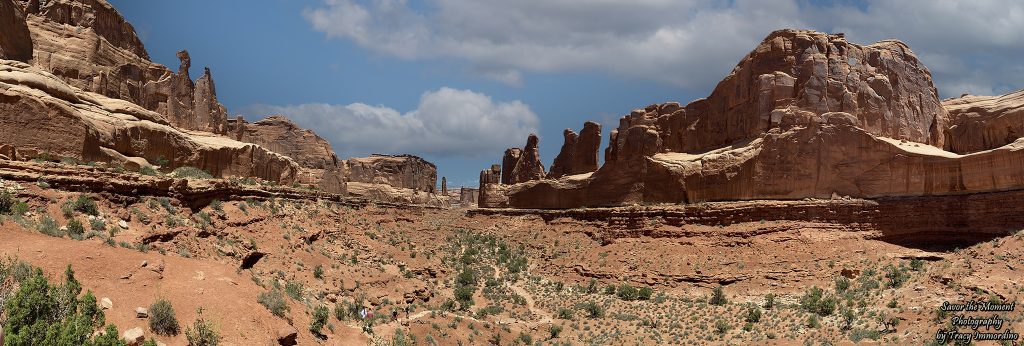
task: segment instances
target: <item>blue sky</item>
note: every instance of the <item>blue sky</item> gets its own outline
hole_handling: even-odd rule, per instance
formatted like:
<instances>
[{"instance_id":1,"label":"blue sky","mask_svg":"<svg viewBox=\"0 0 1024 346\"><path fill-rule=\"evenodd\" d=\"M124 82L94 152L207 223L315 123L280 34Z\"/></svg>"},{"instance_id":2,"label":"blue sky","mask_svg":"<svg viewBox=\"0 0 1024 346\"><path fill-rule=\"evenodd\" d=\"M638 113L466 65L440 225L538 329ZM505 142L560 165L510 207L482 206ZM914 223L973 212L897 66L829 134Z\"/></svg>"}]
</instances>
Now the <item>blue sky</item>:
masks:
<instances>
[{"instance_id":1,"label":"blue sky","mask_svg":"<svg viewBox=\"0 0 1024 346\"><path fill-rule=\"evenodd\" d=\"M865 44L888 38L904 39L932 71L942 97L1010 92L1019 88L1024 65L1017 59L1024 51L1024 5L1011 1L948 2L944 1L751 1L591 0L586 2L549 0L440 0L418 1L387 0L141 1L110 0L135 27L154 61L177 69L176 50L189 49L195 78L204 66L211 67L219 97L232 115L243 114L250 122L274 113L284 114L328 139L342 158L376 152L417 154L437 164L440 176L448 176L450 186L475 186L479 170L499 161L504 148L524 145L526 134L535 130L541 138L541 157L548 166L561 147L563 128L579 129L584 121L593 120L604 124L604 142L619 116L652 103L671 101L686 103L706 95L723 76L772 29L791 27L845 33L852 42Z\"/></svg>"}]
</instances>

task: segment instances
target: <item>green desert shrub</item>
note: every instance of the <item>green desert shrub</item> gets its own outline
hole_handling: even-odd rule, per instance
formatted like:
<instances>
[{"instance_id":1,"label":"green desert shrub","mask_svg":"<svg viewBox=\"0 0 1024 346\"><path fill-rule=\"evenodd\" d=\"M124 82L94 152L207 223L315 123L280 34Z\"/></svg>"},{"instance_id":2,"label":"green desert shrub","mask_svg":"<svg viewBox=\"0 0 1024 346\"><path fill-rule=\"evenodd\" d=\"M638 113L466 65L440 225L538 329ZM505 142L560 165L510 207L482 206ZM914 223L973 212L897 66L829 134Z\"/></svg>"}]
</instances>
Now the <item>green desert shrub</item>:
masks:
<instances>
[{"instance_id":1,"label":"green desert shrub","mask_svg":"<svg viewBox=\"0 0 1024 346\"><path fill-rule=\"evenodd\" d=\"M650 300L653 294L653 289L649 287L643 287L638 290L638 299L641 300Z\"/></svg>"},{"instance_id":2,"label":"green desert shrub","mask_svg":"<svg viewBox=\"0 0 1024 346\"><path fill-rule=\"evenodd\" d=\"M11 193L6 190L0 190L0 214L11 214L15 203L15 198Z\"/></svg>"},{"instance_id":3,"label":"green desert shrub","mask_svg":"<svg viewBox=\"0 0 1024 346\"><path fill-rule=\"evenodd\" d=\"M814 313L823 316L831 315L834 311L837 305L837 299L830 295L825 295L823 289L813 286L801 297L800 304L801 308L808 312Z\"/></svg>"},{"instance_id":4,"label":"green desert shrub","mask_svg":"<svg viewBox=\"0 0 1024 346\"><path fill-rule=\"evenodd\" d=\"M149 326L156 334L173 336L178 334L180 331L180 326L175 314L174 310L170 302L164 299L159 299L151 305L149 309Z\"/></svg>"},{"instance_id":5,"label":"green desert shrub","mask_svg":"<svg viewBox=\"0 0 1024 346\"><path fill-rule=\"evenodd\" d=\"M315 335L321 335L322 328L326 325L329 315L328 310L326 306L321 305L314 310L313 317L309 330Z\"/></svg>"},{"instance_id":6,"label":"green desert shrub","mask_svg":"<svg viewBox=\"0 0 1024 346\"><path fill-rule=\"evenodd\" d=\"M202 315L202 307L198 311L198 316L193 325L188 327L185 331L186 338L190 346L215 346L219 344L221 338L213 322L206 320Z\"/></svg>"},{"instance_id":7,"label":"green desert shrub","mask_svg":"<svg viewBox=\"0 0 1024 346\"><path fill-rule=\"evenodd\" d=\"M713 305L719 305L719 306L727 304L727 299L725 295L723 287L720 285L713 289L712 294L708 302Z\"/></svg>"},{"instance_id":8,"label":"green desert shrub","mask_svg":"<svg viewBox=\"0 0 1024 346\"><path fill-rule=\"evenodd\" d=\"M276 316L280 317L284 317L289 308L284 298L284 295L278 290L271 290L259 294L258 298L258 302L265 307Z\"/></svg>"},{"instance_id":9,"label":"green desert shrub","mask_svg":"<svg viewBox=\"0 0 1024 346\"><path fill-rule=\"evenodd\" d=\"M105 317L97 303L97 299L90 291L79 297L82 286L75 278L72 269L68 265L63 276L63 283L51 286L41 269L35 268L21 280L17 290L4 303L4 313L6 320L3 326L4 345L125 345L120 340L116 327L108 325L104 332L93 336L93 331L105 324ZM17 279L17 273L19 265L14 265L11 278ZM4 281L10 279L4 274Z\"/></svg>"},{"instance_id":10,"label":"green desert shrub","mask_svg":"<svg viewBox=\"0 0 1024 346\"><path fill-rule=\"evenodd\" d=\"M205 179L213 179L213 176L209 173L201 169L194 167L188 166L184 166L178 168L173 171L171 175L178 178Z\"/></svg>"},{"instance_id":11,"label":"green desert shrub","mask_svg":"<svg viewBox=\"0 0 1024 346\"><path fill-rule=\"evenodd\" d=\"M88 196L84 195L80 195L73 203L74 210L88 215L98 216L99 214L98 208L94 200Z\"/></svg>"},{"instance_id":12,"label":"green desert shrub","mask_svg":"<svg viewBox=\"0 0 1024 346\"><path fill-rule=\"evenodd\" d=\"M76 219L71 219L67 224L68 233L73 237L80 237L84 235L85 229L82 223Z\"/></svg>"},{"instance_id":13,"label":"green desert shrub","mask_svg":"<svg viewBox=\"0 0 1024 346\"><path fill-rule=\"evenodd\" d=\"M618 288L617 295L621 299L627 301L633 301L637 299L639 294L637 289L627 284L623 284Z\"/></svg>"}]
</instances>

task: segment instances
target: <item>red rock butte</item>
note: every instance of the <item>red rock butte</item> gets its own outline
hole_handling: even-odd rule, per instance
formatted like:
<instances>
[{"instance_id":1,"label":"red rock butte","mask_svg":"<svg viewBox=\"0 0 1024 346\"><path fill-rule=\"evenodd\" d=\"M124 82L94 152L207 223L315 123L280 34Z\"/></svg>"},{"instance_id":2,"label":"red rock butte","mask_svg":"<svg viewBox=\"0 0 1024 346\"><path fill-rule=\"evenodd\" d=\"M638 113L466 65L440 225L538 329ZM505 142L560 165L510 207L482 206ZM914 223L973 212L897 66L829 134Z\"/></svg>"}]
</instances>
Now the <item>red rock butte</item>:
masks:
<instances>
[{"instance_id":1,"label":"red rock butte","mask_svg":"<svg viewBox=\"0 0 1024 346\"><path fill-rule=\"evenodd\" d=\"M602 167L561 172L567 157L593 155L595 147L576 152L578 137L567 130L562 151L554 162L558 172L542 178L536 174L496 184L481 179L480 207L563 208L767 199L786 200L842 196L869 198L954 195L1024 189L1024 157L1019 149L1024 100L1019 92L998 97L969 96L940 101L930 73L905 43L891 39L864 46L848 42L843 35L803 30L780 30L771 33L726 76L707 97L687 104L669 103L651 105L622 117L610 136ZM523 165L523 158L517 159L516 169Z\"/></svg>"}]
</instances>

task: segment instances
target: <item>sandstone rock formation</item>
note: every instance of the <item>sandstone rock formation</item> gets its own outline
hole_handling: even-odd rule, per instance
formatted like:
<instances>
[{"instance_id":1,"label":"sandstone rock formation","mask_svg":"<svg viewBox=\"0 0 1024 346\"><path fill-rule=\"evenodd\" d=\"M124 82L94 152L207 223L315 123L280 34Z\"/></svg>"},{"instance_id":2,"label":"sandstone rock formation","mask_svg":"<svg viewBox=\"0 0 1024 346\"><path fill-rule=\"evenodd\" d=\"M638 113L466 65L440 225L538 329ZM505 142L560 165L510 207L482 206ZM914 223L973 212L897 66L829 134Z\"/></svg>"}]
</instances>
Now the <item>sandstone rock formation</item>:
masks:
<instances>
[{"instance_id":1,"label":"sandstone rock formation","mask_svg":"<svg viewBox=\"0 0 1024 346\"><path fill-rule=\"evenodd\" d=\"M606 158L612 161L663 152L698 152L718 148L758 136L779 124L786 117L806 117L831 112L845 112L855 115L858 126L875 135L929 144L942 147L944 139L940 130L946 127L948 115L940 103L929 72L904 43L892 39L865 46L848 43L843 36L800 30L781 30L772 33L753 51L746 56L706 99L701 99L684 106L674 103L650 106L622 118L618 128L612 132L613 143Z\"/></svg>"},{"instance_id":2,"label":"sandstone rock formation","mask_svg":"<svg viewBox=\"0 0 1024 346\"><path fill-rule=\"evenodd\" d=\"M369 157L361 158L351 158L346 161L347 182L386 184L396 188L406 188L433 194L437 183L437 171L435 165L419 157L410 155L388 155L374 154Z\"/></svg>"},{"instance_id":3,"label":"sandstone rock formation","mask_svg":"<svg viewBox=\"0 0 1024 346\"><path fill-rule=\"evenodd\" d=\"M946 137L945 150L963 154L997 148L1013 142L1024 135L1024 89L1016 92L999 96L974 96L966 95L960 98L944 100L943 104L949 112L951 125L945 133Z\"/></svg>"},{"instance_id":4,"label":"sandstone rock formation","mask_svg":"<svg viewBox=\"0 0 1024 346\"><path fill-rule=\"evenodd\" d=\"M14 0L0 0L0 34L0 59L19 60L17 61L28 62L32 57L33 45L30 32L25 19L25 15L22 10L20 4L15 4Z\"/></svg>"},{"instance_id":5,"label":"sandstone rock formation","mask_svg":"<svg viewBox=\"0 0 1024 346\"><path fill-rule=\"evenodd\" d=\"M286 116L275 115L250 124L240 117L228 121L226 125L227 132L236 140L244 142L254 143L277 153L287 156L296 162L301 168L298 178L299 183L314 185L324 191L334 193L345 193L344 161L339 160L331 146L327 141L310 130L302 128L290 121Z\"/></svg>"},{"instance_id":6,"label":"sandstone rock formation","mask_svg":"<svg viewBox=\"0 0 1024 346\"><path fill-rule=\"evenodd\" d=\"M204 131L220 134L226 134L227 110L217 100L215 86L209 68L204 68L204 75L196 82L192 81L189 71L191 64L191 59L188 51L182 50L177 55L180 61L178 72L173 74L167 74L161 79L146 83L144 90L144 105L149 109L162 113L175 126L183 129Z\"/></svg>"},{"instance_id":7,"label":"sandstone rock formation","mask_svg":"<svg viewBox=\"0 0 1024 346\"><path fill-rule=\"evenodd\" d=\"M395 187L391 185L382 183L350 182L347 183L347 191L349 195L359 197L386 202L404 204L418 204L442 207L449 207L449 202L446 196L435 194L425 191L408 188Z\"/></svg>"},{"instance_id":8,"label":"sandstone rock formation","mask_svg":"<svg viewBox=\"0 0 1024 346\"><path fill-rule=\"evenodd\" d=\"M479 207L500 207L508 205L508 198L505 192L506 185L501 183L501 179L504 177L502 173L503 166L495 164L488 169L480 172L478 196L477 202Z\"/></svg>"},{"instance_id":9,"label":"sandstone rock formation","mask_svg":"<svg viewBox=\"0 0 1024 346\"><path fill-rule=\"evenodd\" d=\"M563 176L592 172L598 170L598 152L601 141L601 125L589 121L585 123L579 135L570 129L565 129L563 133L565 141L559 153L552 164L547 176L550 179L556 179Z\"/></svg>"},{"instance_id":10,"label":"sandstone rock formation","mask_svg":"<svg viewBox=\"0 0 1024 346\"><path fill-rule=\"evenodd\" d=\"M205 69L204 76L194 83L188 73L191 61L187 51L178 52L181 63L178 72L174 73L164 66L152 62L141 41L130 24L106 0L59 0L42 2L35 0L20 0L20 6L28 14L25 20L34 44L31 55L33 64L59 77L69 84L80 89L131 102L165 115L171 124L182 129L223 133L227 112L217 100L215 87L209 69Z\"/></svg>"},{"instance_id":11,"label":"sandstone rock formation","mask_svg":"<svg viewBox=\"0 0 1024 346\"><path fill-rule=\"evenodd\" d=\"M478 199L478 190L472 188L462 187L459 192L459 204L463 207L476 207Z\"/></svg>"},{"instance_id":12,"label":"sandstone rock formation","mask_svg":"<svg viewBox=\"0 0 1024 346\"><path fill-rule=\"evenodd\" d=\"M202 169L216 176L255 177L270 181L289 183L295 180L298 167L292 160L254 144L244 143L207 133L185 133L172 126L163 116L128 102L84 91L69 85L56 76L29 65L11 60L0 60L0 116L0 142L15 148L18 159L29 159L35 156L26 153L46 154L54 158L68 157L83 161L132 162L143 166L167 159L169 168L192 166Z\"/></svg>"},{"instance_id":13,"label":"sandstone rock formation","mask_svg":"<svg viewBox=\"0 0 1024 346\"><path fill-rule=\"evenodd\" d=\"M32 63L60 78L73 87L145 106L145 85L167 77L172 74L166 67L152 62L141 41L136 35L133 27L105 0L58 0L42 2L37 0L18 0L27 15L26 21L31 33L33 44Z\"/></svg>"},{"instance_id":14,"label":"sandstone rock formation","mask_svg":"<svg viewBox=\"0 0 1024 346\"><path fill-rule=\"evenodd\" d=\"M526 146L523 148L522 153L511 172L511 184L523 183L524 182L543 179L546 176L544 167L539 155L538 145L539 139L535 134L529 134Z\"/></svg>"},{"instance_id":15,"label":"sandstone rock formation","mask_svg":"<svg viewBox=\"0 0 1024 346\"><path fill-rule=\"evenodd\" d=\"M500 177L500 184L513 184L513 177L512 172L521 156L523 151L519 148L510 148L506 150L502 159Z\"/></svg>"},{"instance_id":16,"label":"sandstone rock formation","mask_svg":"<svg viewBox=\"0 0 1024 346\"><path fill-rule=\"evenodd\" d=\"M728 200L826 198L837 195L867 198L958 194L1024 188L1024 159L1017 154L1022 142L1017 140L1020 122L1014 123L1022 104L1018 93L995 98L969 97L944 102L949 111L939 102L930 74L903 42L889 40L865 46L848 43L843 36L809 31L785 30L773 32L732 71L708 97L683 106L677 103L651 105L622 118L605 152L605 163L597 172L491 188L502 197L487 196L491 203L481 203L481 207L562 208L621 205L635 203L679 203ZM481 202L485 191L481 183Z\"/></svg>"},{"instance_id":17,"label":"sandstone rock formation","mask_svg":"<svg viewBox=\"0 0 1024 346\"><path fill-rule=\"evenodd\" d=\"M447 195L448 193L446 177L442 177L441 184L441 194L443 195Z\"/></svg>"}]
</instances>

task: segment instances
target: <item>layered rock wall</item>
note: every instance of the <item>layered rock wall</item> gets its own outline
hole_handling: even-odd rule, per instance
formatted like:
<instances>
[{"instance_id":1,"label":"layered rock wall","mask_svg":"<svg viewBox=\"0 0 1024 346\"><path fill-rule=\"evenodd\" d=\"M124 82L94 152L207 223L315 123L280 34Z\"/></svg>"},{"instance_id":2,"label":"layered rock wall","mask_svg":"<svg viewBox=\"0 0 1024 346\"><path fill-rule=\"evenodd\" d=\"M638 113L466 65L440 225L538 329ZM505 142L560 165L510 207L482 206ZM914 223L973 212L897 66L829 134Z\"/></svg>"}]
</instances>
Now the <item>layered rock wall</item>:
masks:
<instances>
[{"instance_id":1,"label":"layered rock wall","mask_svg":"<svg viewBox=\"0 0 1024 346\"><path fill-rule=\"evenodd\" d=\"M0 60L0 115L0 143L8 145L23 153L45 154L53 159L65 157L85 161L131 161L143 166L166 160L167 169L188 166L197 167L219 177L254 177L281 183L294 182L299 167L290 159L254 144L240 142L208 133L185 133L170 125L163 116L126 101L106 97L74 88L55 76L32 66L14 61ZM28 160L31 155L16 155Z\"/></svg>"},{"instance_id":2,"label":"layered rock wall","mask_svg":"<svg viewBox=\"0 0 1024 346\"><path fill-rule=\"evenodd\" d=\"M0 34L0 59L19 60L17 61L27 62L32 58L33 46L29 29L25 19L25 14L21 8L20 4L16 4L14 0L0 0Z\"/></svg>"},{"instance_id":3,"label":"layered rock wall","mask_svg":"<svg viewBox=\"0 0 1024 346\"><path fill-rule=\"evenodd\" d=\"M275 115L250 124L240 117L230 120L226 124L226 132L236 140L244 142L254 143L278 153L287 156L296 162L301 168L298 179L300 183L316 186L327 192L344 194L346 190L344 162L339 160L331 146L327 141L310 130L302 128L290 121L286 116Z\"/></svg>"},{"instance_id":4,"label":"layered rock wall","mask_svg":"<svg viewBox=\"0 0 1024 346\"><path fill-rule=\"evenodd\" d=\"M997 148L1015 141L1024 135L1024 90L999 96L976 96L966 95L960 98L944 100L943 104L950 114L950 119L951 126L945 131L946 141L945 149L957 153L969 153Z\"/></svg>"},{"instance_id":5,"label":"layered rock wall","mask_svg":"<svg viewBox=\"0 0 1024 346\"><path fill-rule=\"evenodd\" d=\"M570 129L566 129L563 133L564 139L564 143L559 153L554 160L547 175L547 179L556 179L563 176L572 175L596 171L598 168L598 153L601 140L601 125L587 121L578 135Z\"/></svg>"},{"instance_id":6,"label":"layered rock wall","mask_svg":"<svg viewBox=\"0 0 1024 346\"><path fill-rule=\"evenodd\" d=\"M1017 133L1022 130L1015 121L1022 103L1020 94L994 98L967 97L946 102L947 111L939 101L929 72L903 42L889 40L865 46L848 43L843 36L809 31L785 30L773 32L726 77L708 97L683 106L677 103L654 104L625 116L611 133L603 167L591 174L502 186L508 206L523 208L566 208L651 203L687 203L731 200L825 198L837 195L869 198L967 194L1024 188L1024 159Z\"/></svg>"},{"instance_id":7,"label":"layered rock wall","mask_svg":"<svg viewBox=\"0 0 1024 346\"><path fill-rule=\"evenodd\" d=\"M352 182L386 184L398 188L407 188L434 194L437 182L437 171L435 165L419 157L410 155L385 155L375 154L365 158L351 158L346 161L347 181Z\"/></svg>"},{"instance_id":8,"label":"layered rock wall","mask_svg":"<svg viewBox=\"0 0 1024 346\"><path fill-rule=\"evenodd\" d=\"M523 149L521 155L516 162L511 172L511 179L510 184L514 184L543 179L546 175L544 167L540 157L538 148L539 138L534 134L529 134L526 145Z\"/></svg>"}]
</instances>

